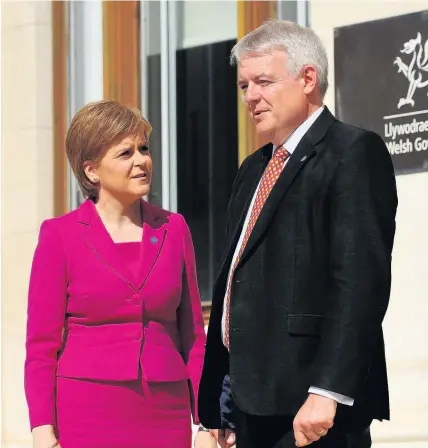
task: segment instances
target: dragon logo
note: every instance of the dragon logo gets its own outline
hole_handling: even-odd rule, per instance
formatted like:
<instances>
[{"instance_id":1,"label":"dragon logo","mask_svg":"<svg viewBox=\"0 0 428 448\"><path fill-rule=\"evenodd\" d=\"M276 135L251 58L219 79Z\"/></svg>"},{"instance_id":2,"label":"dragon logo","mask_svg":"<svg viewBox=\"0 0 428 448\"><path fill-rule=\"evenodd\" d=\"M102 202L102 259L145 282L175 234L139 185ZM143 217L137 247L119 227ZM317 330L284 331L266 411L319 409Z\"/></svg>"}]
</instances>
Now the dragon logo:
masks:
<instances>
[{"instance_id":1,"label":"dragon logo","mask_svg":"<svg viewBox=\"0 0 428 448\"><path fill-rule=\"evenodd\" d=\"M410 83L406 98L401 98L398 103L398 109L405 105L411 105L413 108L415 104L413 96L417 88L423 88L428 86L428 38L423 47L421 33L418 32L417 37L406 42L400 52L412 56L411 62L407 65L402 61L401 57L397 57L394 62L398 67L398 73L403 73Z\"/></svg>"}]
</instances>

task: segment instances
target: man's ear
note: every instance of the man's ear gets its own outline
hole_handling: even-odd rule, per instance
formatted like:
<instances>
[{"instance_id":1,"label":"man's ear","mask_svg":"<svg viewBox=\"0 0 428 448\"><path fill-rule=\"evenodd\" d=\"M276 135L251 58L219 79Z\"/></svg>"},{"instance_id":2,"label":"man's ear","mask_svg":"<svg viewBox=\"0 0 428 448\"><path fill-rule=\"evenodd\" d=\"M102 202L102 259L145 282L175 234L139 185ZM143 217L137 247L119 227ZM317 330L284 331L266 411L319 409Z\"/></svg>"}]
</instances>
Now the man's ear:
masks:
<instances>
[{"instance_id":1,"label":"man's ear","mask_svg":"<svg viewBox=\"0 0 428 448\"><path fill-rule=\"evenodd\" d=\"M316 68L312 65L306 65L302 70L301 74L301 78L304 84L304 92L306 95L310 95L317 87L317 83L318 79Z\"/></svg>"}]
</instances>

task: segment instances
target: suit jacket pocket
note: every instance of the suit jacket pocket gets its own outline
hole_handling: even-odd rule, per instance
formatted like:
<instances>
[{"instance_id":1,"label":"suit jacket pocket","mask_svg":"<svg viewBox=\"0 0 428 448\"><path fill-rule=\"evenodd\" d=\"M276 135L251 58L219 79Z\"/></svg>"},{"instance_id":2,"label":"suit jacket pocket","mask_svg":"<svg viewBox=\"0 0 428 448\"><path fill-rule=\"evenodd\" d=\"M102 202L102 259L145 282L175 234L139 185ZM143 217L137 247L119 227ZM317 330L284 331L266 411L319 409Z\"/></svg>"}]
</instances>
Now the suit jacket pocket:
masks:
<instances>
[{"instance_id":1,"label":"suit jacket pocket","mask_svg":"<svg viewBox=\"0 0 428 448\"><path fill-rule=\"evenodd\" d=\"M287 319L288 331L290 335L313 336L319 336L324 317L319 315L301 314L290 314Z\"/></svg>"}]
</instances>

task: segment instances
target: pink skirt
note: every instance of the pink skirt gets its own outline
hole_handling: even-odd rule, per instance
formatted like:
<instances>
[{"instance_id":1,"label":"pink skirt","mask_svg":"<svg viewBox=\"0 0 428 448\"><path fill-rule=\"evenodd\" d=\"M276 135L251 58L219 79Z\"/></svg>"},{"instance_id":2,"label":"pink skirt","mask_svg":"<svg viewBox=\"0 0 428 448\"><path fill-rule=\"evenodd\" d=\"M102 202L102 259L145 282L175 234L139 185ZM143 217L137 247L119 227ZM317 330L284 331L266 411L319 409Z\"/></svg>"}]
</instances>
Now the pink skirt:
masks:
<instances>
[{"instance_id":1,"label":"pink skirt","mask_svg":"<svg viewBox=\"0 0 428 448\"><path fill-rule=\"evenodd\" d=\"M119 383L57 378L57 421L61 448L190 448L192 436L189 387L187 381L171 383L151 383L142 385L140 381Z\"/></svg>"}]
</instances>

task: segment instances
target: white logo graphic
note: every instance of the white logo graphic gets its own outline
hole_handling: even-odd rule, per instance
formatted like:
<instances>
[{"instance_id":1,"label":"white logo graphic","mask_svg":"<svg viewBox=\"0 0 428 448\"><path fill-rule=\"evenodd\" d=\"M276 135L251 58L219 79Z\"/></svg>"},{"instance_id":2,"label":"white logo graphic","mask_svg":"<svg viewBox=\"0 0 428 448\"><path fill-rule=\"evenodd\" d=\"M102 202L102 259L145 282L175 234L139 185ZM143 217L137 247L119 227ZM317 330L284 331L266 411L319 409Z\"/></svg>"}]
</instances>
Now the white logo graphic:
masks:
<instances>
[{"instance_id":1,"label":"white logo graphic","mask_svg":"<svg viewBox=\"0 0 428 448\"><path fill-rule=\"evenodd\" d=\"M408 66L405 64L400 57L397 57L394 62L398 67L398 73L403 73L410 83L406 98L401 98L398 103L398 109L405 105L409 104L413 107L415 104L413 96L417 88L423 88L428 86L428 38L423 47L422 42L422 37L420 32L418 32L417 37L406 42L400 53L404 53L408 55L412 54L412 58Z\"/></svg>"}]
</instances>

